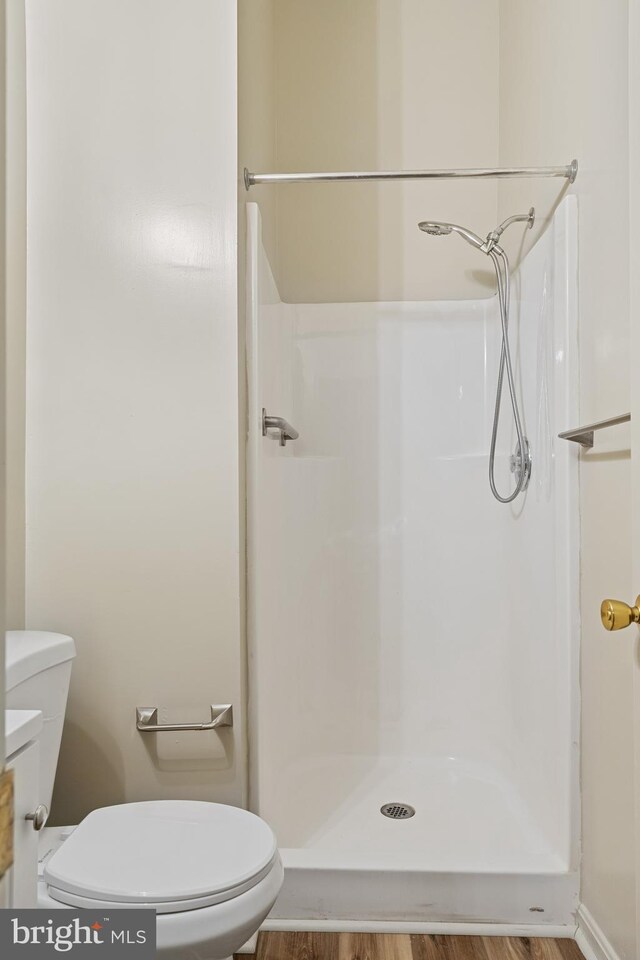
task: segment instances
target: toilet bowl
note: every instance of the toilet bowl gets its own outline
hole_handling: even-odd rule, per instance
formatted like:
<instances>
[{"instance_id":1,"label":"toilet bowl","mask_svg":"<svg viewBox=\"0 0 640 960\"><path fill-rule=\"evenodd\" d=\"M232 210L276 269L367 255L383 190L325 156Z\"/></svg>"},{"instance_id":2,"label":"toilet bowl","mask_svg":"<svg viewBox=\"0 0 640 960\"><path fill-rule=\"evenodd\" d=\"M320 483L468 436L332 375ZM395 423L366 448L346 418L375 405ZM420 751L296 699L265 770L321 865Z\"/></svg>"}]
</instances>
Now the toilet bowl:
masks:
<instances>
[{"instance_id":1,"label":"toilet bowl","mask_svg":"<svg viewBox=\"0 0 640 960\"><path fill-rule=\"evenodd\" d=\"M219 960L233 954L254 934L273 905L282 884L283 870L272 831L261 819L241 809L214 803L187 801L153 801L102 808L91 813L45 861L37 905L50 909L67 907L76 909L153 908L157 915L157 955L168 960Z\"/></svg>"},{"instance_id":2,"label":"toilet bowl","mask_svg":"<svg viewBox=\"0 0 640 960\"><path fill-rule=\"evenodd\" d=\"M156 800L105 807L93 811L75 828L45 830L40 849L41 873L38 888L38 906L47 909L86 909L147 908L156 911L157 955L165 960L226 960L252 938L273 905L283 883L283 869L274 834L266 823L247 810L211 802L183 800ZM55 634L10 632L7 637L7 706L27 708L27 702L40 700L52 732L41 760L42 796L50 799L70 676L70 659L76 654L72 639Z\"/></svg>"}]
</instances>

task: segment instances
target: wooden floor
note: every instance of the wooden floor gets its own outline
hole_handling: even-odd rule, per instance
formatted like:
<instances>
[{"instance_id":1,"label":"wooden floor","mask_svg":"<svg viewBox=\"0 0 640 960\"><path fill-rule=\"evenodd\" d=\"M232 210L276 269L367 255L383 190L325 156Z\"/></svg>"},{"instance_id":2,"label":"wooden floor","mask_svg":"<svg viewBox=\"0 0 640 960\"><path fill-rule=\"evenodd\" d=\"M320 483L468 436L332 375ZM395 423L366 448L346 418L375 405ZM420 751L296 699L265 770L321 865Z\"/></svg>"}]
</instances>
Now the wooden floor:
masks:
<instances>
[{"instance_id":1,"label":"wooden floor","mask_svg":"<svg viewBox=\"0 0 640 960\"><path fill-rule=\"evenodd\" d=\"M255 960L584 960L583 955L573 940L540 938L507 938L487 937L335 933L286 933L271 932L260 934ZM245 956L237 960L248 960Z\"/></svg>"}]
</instances>

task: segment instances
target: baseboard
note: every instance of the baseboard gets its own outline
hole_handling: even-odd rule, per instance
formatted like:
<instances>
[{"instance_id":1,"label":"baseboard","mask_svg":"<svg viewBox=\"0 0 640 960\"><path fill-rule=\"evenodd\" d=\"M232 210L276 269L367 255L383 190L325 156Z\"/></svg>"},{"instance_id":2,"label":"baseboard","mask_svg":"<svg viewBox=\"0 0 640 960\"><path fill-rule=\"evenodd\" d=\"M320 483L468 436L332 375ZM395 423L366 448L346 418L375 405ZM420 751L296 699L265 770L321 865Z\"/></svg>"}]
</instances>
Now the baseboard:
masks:
<instances>
[{"instance_id":1,"label":"baseboard","mask_svg":"<svg viewBox=\"0 0 640 960\"><path fill-rule=\"evenodd\" d=\"M578 910L577 917L577 931L575 937L577 944L587 960L620 960L619 956L606 937L586 907L581 905Z\"/></svg>"},{"instance_id":2,"label":"baseboard","mask_svg":"<svg viewBox=\"0 0 640 960\"><path fill-rule=\"evenodd\" d=\"M490 923L373 921L318 919L304 919L267 919L263 924L261 929L267 931L302 932L351 932L477 936L575 938L575 925L513 924ZM608 960L617 960L614 954ZM596 960L606 960L603 955Z\"/></svg>"}]
</instances>

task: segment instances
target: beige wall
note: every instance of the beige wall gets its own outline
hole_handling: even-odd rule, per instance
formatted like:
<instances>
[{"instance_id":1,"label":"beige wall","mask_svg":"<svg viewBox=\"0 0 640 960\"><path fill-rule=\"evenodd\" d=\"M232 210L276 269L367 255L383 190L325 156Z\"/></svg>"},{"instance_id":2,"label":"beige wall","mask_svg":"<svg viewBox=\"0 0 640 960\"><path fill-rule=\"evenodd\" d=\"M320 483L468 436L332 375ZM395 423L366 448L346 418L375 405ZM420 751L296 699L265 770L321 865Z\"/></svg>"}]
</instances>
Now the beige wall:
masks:
<instances>
[{"instance_id":1,"label":"beige wall","mask_svg":"<svg viewBox=\"0 0 640 960\"><path fill-rule=\"evenodd\" d=\"M640 262L640 113L636 110L630 110L629 138L630 226L630 241L629 256L631 265ZM636 451L640 450L640 379L635 375L635 358L640 351L640 272L633 268L630 272L630 299L631 337L629 363L631 370L632 448ZM629 92L630 104L638 104L640 98L640 0L629 0ZM631 517L631 528L633 535L633 589L631 596L640 592L637 588L640 581L640 475L640 458L636 454L631 461L632 512ZM636 738L635 751L635 797L636 827L635 858L636 878L640 878L640 849L638 824L640 824L640 757ZM640 640L636 639L634 670L635 731L640 730ZM640 883L636 881L636 931L640 944Z\"/></svg>"},{"instance_id":2,"label":"beige wall","mask_svg":"<svg viewBox=\"0 0 640 960\"><path fill-rule=\"evenodd\" d=\"M244 358L245 333L244 329L245 303L246 216L245 205L248 199L258 200L264 217L263 236L272 264L277 261L277 191L266 187L254 188L250 194L246 192L242 171L244 166L253 163L256 169L276 169L276 137L277 125L275 95L275 4L278 0L238 0L238 158L239 166L238 189L238 326L240 353L240 375L243 381L240 422L243 428L241 446L243 470L246 432L246 376Z\"/></svg>"},{"instance_id":3,"label":"beige wall","mask_svg":"<svg viewBox=\"0 0 640 960\"><path fill-rule=\"evenodd\" d=\"M153 797L182 797L242 802L245 784L240 622L239 459L236 245L236 6L223 0L63 0L30 0L28 11L28 164L29 204L27 450L27 626L69 632L78 645L54 807L56 821L73 822L97 805ZM234 731L144 737L135 730L135 706L158 704L163 720L203 720L209 703L234 702Z\"/></svg>"},{"instance_id":4,"label":"beige wall","mask_svg":"<svg viewBox=\"0 0 640 960\"><path fill-rule=\"evenodd\" d=\"M579 198L579 256L581 420L587 423L629 410L629 236L627 0L541 0L535 4L502 0L500 8L500 163L562 163L577 155L581 170L574 189ZM635 922L633 672L635 638L632 631L608 636L599 622L599 603L605 597L633 598L638 591L631 581L630 494L630 460L628 427L599 434L594 452L581 455L582 570L582 744L583 838L582 901L623 959L637 958ZM501 184L499 193L501 218L532 203L546 212L553 205L555 184L542 182Z\"/></svg>"},{"instance_id":5,"label":"beige wall","mask_svg":"<svg viewBox=\"0 0 640 960\"><path fill-rule=\"evenodd\" d=\"M244 569L246 569L246 441L248 432L245 336L246 276L246 241L247 233L245 203L248 195L244 183L242 158L254 157L261 167L271 169L275 167L276 118L275 107L274 0L237 0L237 29L238 63L237 75L238 169L237 196L238 204L237 243L238 319L238 367L240 383L239 402L239 452L241 502L239 535ZM268 222L265 231L265 239L274 262L276 257L277 195L275 191L259 191L261 206ZM241 577L241 609L243 708L247 705L249 695L246 652L247 581ZM247 759L251 748L247 737L245 748Z\"/></svg>"},{"instance_id":6,"label":"beige wall","mask_svg":"<svg viewBox=\"0 0 640 960\"><path fill-rule=\"evenodd\" d=\"M0 234L0 289L2 293L0 312L0 352L3 374L0 392L0 436L4 450L6 439L7 380L6 375L6 337L7 281L10 275L6 258L11 234L7 213L9 181L5 164L6 155L11 152L10 140L7 129L7 116L10 111L11 94L10 69L0 75L0 181L4 185L0 197L0 223L2 227ZM4 765L5 756L4 717L4 634L6 623L6 586L5 582L7 499L5 486L6 480L6 458L4 455L0 460L0 570L2 575L0 581L0 771ZM0 50L4 63L8 61L19 45L13 48L14 37L7 23L8 18L6 0L0 0ZM9 907L10 874L0 875L0 908Z\"/></svg>"},{"instance_id":7,"label":"beige wall","mask_svg":"<svg viewBox=\"0 0 640 960\"><path fill-rule=\"evenodd\" d=\"M276 143L277 127L275 85L276 62L275 39L275 5L279 0L238 0L238 151L240 168L246 165L255 169L276 169ZM240 268L244 264L246 232L244 206L249 197L259 202L263 215L263 237L272 262L276 262L277 242L276 238L277 222L276 206L278 191L271 188L257 187L247 194L242 176L238 182L239 191L238 196L241 213L238 226L240 239L239 248ZM238 271L242 297L245 273L243 268Z\"/></svg>"},{"instance_id":8,"label":"beige wall","mask_svg":"<svg viewBox=\"0 0 640 960\"><path fill-rule=\"evenodd\" d=\"M7 281L9 273L6 261L8 232L7 209L7 179L6 156L10 149L10 140L7 134L8 101L10 96L9 71L1 71L0 76L0 181L3 185L0 196L0 287L0 355L2 362L1 371L6 371L6 356L5 349L6 337ZM0 771L4 766L5 755L4 718L4 675L5 671L4 634L6 623L6 597L5 574L6 552L6 455L0 458ZM7 27L7 17L6 0L0 0L0 54L8 59L13 38ZM2 444L1 448L4 452L6 437L6 373L0 391L0 438ZM0 908L8 906L8 891L6 881L0 875Z\"/></svg>"},{"instance_id":9,"label":"beige wall","mask_svg":"<svg viewBox=\"0 0 640 960\"><path fill-rule=\"evenodd\" d=\"M240 95L247 108L241 114L240 162L253 170L379 169L449 167L496 164L498 147L498 0L374 0L278 0L272 3L240 4ZM251 188L250 197L261 204L267 249L285 301L334 301L476 297L491 293L490 276L474 251L461 243L430 240L417 231L418 219L435 218L460 221L485 234L496 221L496 182L434 182L405 184L288 185Z\"/></svg>"},{"instance_id":10,"label":"beige wall","mask_svg":"<svg viewBox=\"0 0 640 960\"><path fill-rule=\"evenodd\" d=\"M7 101L7 232L11 239L7 248L6 316L6 389L7 412L6 435L7 467L6 477L7 491L6 543L7 559L6 574L7 626L10 630L24 627L25 607L25 457L26 313L26 77L25 54L25 0L7 0L6 7L8 43L7 52L7 79L9 94Z\"/></svg>"}]
</instances>

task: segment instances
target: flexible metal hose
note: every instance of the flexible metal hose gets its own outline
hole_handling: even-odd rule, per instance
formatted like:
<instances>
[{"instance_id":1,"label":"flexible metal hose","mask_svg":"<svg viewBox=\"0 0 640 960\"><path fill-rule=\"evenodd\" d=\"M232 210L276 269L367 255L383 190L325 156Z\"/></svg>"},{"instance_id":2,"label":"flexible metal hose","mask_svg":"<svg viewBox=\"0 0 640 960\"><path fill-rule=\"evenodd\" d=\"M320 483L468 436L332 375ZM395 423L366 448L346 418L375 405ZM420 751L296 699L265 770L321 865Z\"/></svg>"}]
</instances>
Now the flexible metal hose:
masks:
<instances>
[{"instance_id":1,"label":"flexible metal hose","mask_svg":"<svg viewBox=\"0 0 640 960\"><path fill-rule=\"evenodd\" d=\"M523 429L518 405L511 359L508 331L510 289L509 266L507 255L499 245L495 244L491 249L487 251L493 262L496 273L502 332L502 342L489 459L489 481L492 494L500 503L510 503L526 488L530 471L530 459L528 446ZM495 481L495 459L503 383L506 370L517 440L520 469L516 471L517 480L515 488L511 494L503 496L498 492Z\"/></svg>"}]
</instances>

